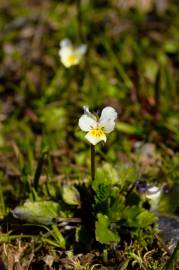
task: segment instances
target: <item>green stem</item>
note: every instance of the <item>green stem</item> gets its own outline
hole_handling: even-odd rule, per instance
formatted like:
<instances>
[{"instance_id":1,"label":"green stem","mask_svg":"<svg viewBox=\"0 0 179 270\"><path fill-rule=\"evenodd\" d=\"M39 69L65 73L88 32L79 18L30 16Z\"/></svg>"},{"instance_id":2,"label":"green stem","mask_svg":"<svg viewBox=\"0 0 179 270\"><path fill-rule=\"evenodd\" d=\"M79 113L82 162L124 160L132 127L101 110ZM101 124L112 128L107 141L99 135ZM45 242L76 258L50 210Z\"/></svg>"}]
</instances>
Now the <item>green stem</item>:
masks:
<instances>
[{"instance_id":1,"label":"green stem","mask_svg":"<svg viewBox=\"0 0 179 270\"><path fill-rule=\"evenodd\" d=\"M91 180L93 181L95 178L95 146L91 144Z\"/></svg>"}]
</instances>

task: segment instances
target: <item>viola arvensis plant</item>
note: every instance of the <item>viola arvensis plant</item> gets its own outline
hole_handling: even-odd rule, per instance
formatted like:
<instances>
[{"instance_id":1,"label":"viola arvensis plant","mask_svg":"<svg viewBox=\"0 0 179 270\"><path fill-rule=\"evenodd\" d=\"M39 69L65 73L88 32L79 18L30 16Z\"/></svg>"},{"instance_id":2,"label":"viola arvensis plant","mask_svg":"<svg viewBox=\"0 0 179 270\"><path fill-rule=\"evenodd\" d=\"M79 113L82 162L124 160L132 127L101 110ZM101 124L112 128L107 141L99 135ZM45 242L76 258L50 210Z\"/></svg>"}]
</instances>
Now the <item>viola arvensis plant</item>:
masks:
<instances>
[{"instance_id":1,"label":"viola arvensis plant","mask_svg":"<svg viewBox=\"0 0 179 270\"><path fill-rule=\"evenodd\" d=\"M83 131L88 132L85 137L92 145L95 145L101 141L107 142L106 141L107 139L106 134L111 133L114 129L115 125L115 121L117 117L117 113L115 109L109 106L104 108L101 113L101 114L100 118L90 112L88 107L84 105L84 114L80 117L79 122L79 126Z\"/></svg>"},{"instance_id":2,"label":"viola arvensis plant","mask_svg":"<svg viewBox=\"0 0 179 270\"><path fill-rule=\"evenodd\" d=\"M74 65L80 64L79 63L86 52L87 50L87 45L83 44L75 48L69 39L65 39L60 42L60 47L59 54L61 61L66 68L68 68Z\"/></svg>"}]
</instances>

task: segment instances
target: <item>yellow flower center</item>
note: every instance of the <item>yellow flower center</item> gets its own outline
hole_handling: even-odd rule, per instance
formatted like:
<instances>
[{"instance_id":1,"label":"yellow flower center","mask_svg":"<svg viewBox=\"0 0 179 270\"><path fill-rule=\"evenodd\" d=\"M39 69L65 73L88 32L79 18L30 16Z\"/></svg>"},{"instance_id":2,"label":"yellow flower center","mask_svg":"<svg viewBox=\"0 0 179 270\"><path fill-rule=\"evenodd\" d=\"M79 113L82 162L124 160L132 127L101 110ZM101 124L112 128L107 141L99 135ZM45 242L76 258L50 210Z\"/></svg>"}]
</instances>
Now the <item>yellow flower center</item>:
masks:
<instances>
[{"instance_id":1,"label":"yellow flower center","mask_svg":"<svg viewBox=\"0 0 179 270\"><path fill-rule=\"evenodd\" d=\"M68 56L67 60L70 65L71 65L77 62L77 56L74 54L72 54Z\"/></svg>"},{"instance_id":2,"label":"yellow flower center","mask_svg":"<svg viewBox=\"0 0 179 270\"><path fill-rule=\"evenodd\" d=\"M97 129L92 129L90 132L91 136L95 137L96 138L100 137L104 135L104 133L102 129L96 128Z\"/></svg>"}]
</instances>

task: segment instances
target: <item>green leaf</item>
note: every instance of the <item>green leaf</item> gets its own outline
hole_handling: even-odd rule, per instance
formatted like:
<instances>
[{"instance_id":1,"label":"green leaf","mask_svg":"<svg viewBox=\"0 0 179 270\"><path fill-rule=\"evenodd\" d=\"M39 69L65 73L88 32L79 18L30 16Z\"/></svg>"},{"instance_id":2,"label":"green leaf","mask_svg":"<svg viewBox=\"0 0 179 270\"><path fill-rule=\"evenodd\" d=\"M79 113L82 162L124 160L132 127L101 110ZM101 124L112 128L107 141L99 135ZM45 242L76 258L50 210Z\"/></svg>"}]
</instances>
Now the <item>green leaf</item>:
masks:
<instances>
[{"instance_id":1,"label":"green leaf","mask_svg":"<svg viewBox=\"0 0 179 270\"><path fill-rule=\"evenodd\" d=\"M52 226L51 236L52 235L59 247L64 248L65 248L66 243L65 239L62 234L58 228L58 226L54 224Z\"/></svg>"},{"instance_id":2,"label":"green leaf","mask_svg":"<svg viewBox=\"0 0 179 270\"><path fill-rule=\"evenodd\" d=\"M111 191L111 184L110 180L108 176L103 168L100 168L99 170L98 168L95 179L92 183L92 187L95 192L96 201L100 202L104 202L110 195Z\"/></svg>"},{"instance_id":3,"label":"green leaf","mask_svg":"<svg viewBox=\"0 0 179 270\"><path fill-rule=\"evenodd\" d=\"M62 189L62 197L64 201L64 202L70 205L80 205L80 195L78 191L74 186L68 185L64 185Z\"/></svg>"},{"instance_id":4,"label":"green leaf","mask_svg":"<svg viewBox=\"0 0 179 270\"><path fill-rule=\"evenodd\" d=\"M117 194L116 197L114 201L111 205L108 210L108 215L111 221L116 222L120 220L123 216L123 211L125 211L124 197L118 195L118 196L117 198Z\"/></svg>"},{"instance_id":5,"label":"green leaf","mask_svg":"<svg viewBox=\"0 0 179 270\"><path fill-rule=\"evenodd\" d=\"M156 217L153 213L148 211L149 210L145 210L143 211L139 214L137 218L139 227L145 228L146 227L152 224L156 221Z\"/></svg>"},{"instance_id":6,"label":"green leaf","mask_svg":"<svg viewBox=\"0 0 179 270\"><path fill-rule=\"evenodd\" d=\"M56 242L56 241L48 239L49 238L41 237L41 241L50 245L54 246L55 247L59 247L59 246Z\"/></svg>"},{"instance_id":7,"label":"green leaf","mask_svg":"<svg viewBox=\"0 0 179 270\"><path fill-rule=\"evenodd\" d=\"M96 223L95 224L96 229L95 230L96 236L96 240L103 244L110 244L112 242L119 242L120 240L120 238L118 234L113 232L109 229L110 223L109 218L107 216L100 213L98 213L97 216L98 219Z\"/></svg>"},{"instance_id":8,"label":"green leaf","mask_svg":"<svg viewBox=\"0 0 179 270\"><path fill-rule=\"evenodd\" d=\"M54 218L61 217L65 217L65 213L61 211L60 206L59 204L51 201L37 202L31 202L27 201L21 206L17 206L13 211L13 215L14 217L25 221L31 223L46 224L50 224L52 223Z\"/></svg>"},{"instance_id":9,"label":"green leaf","mask_svg":"<svg viewBox=\"0 0 179 270\"><path fill-rule=\"evenodd\" d=\"M143 228L147 227L152 224L156 221L156 217L153 213L149 211L144 209L144 210L139 208L138 206L134 206L130 207L126 207L124 211L123 212L123 217L126 221L127 225L133 227L138 227Z\"/></svg>"},{"instance_id":10,"label":"green leaf","mask_svg":"<svg viewBox=\"0 0 179 270\"><path fill-rule=\"evenodd\" d=\"M108 182L110 185L114 185L119 183L119 176L117 171L115 167L108 163L104 163L101 169L103 170L103 173L108 181Z\"/></svg>"},{"instance_id":11,"label":"green leaf","mask_svg":"<svg viewBox=\"0 0 179 270\"><path fill-rule=\"evenodd\" d=\"M140 210L138 206L134 206L130 207L126 207L124 211L123 212L123 218L125 219L128 226L137 227L138 227L138 225L137 218L140 212Z\"/></svg>"},{"instance_id":12,"label":"green leaf","mask_svg":"<svg viewBox=\"0 0 179 270\"><path fill-rule=\"evenodd\" d=\"M118 266L117 270L126 270L130 260L128 259L127 258L124 262L120 263L119 268Z\"/></svg>"}]
</instances>

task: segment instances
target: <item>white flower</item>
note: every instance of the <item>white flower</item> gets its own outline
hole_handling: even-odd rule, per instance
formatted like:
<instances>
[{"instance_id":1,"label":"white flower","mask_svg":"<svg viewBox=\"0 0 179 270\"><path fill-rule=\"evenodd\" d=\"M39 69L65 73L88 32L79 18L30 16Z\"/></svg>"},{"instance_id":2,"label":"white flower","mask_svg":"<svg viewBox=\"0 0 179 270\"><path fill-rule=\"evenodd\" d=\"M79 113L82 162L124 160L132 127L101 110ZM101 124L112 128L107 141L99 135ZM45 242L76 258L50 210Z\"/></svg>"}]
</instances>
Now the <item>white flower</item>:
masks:
<instances>
[{"instance_id":1,"label":"white flower","mask_svg":"<svg viewBox=\"0 0 179 270\"><path fill-rule=\"evenodd\" d=\"M148 198L149 199L151 204L151 209L149 210L153 211L157 209L158 208L160 199L162 194L162 188L156 187L157 186L152 186L150 187L149 187L147 191L146 198Z\"/></svg>"},{"instance_id":2,"label":"white flower","mask_svg":"<svg viewBox=\"0 0 179 270\"><path fill-rule=\"evenodd\" d=\"M79 126L83 131L88 132L85 137L91 144L95 145L101 141L102 141L106 142L107 138L106 139L106 134L112 132L115 126L115 121L117 117L117 112L111 107L105 107L102 111L101 115L99 119L88 110L90 109L86 106L84 106L84 114L80 117L79 122Z\"/></svg>"},{"instance_id":3,"label":"white flower","mask_svg":"<svg viewBox=\"0 0 179 270\"><path fill-rule=\"evenodd\" d=\"M84 54L85 54L87 50L87 45L83 44L82 44L78 47L74 47L69 39L65 39L60 42L60 47L59 54L61 61L66 68L68 68L74 65L80 64L79 63L80 61Z\"/></svg>"}]
</instances>

